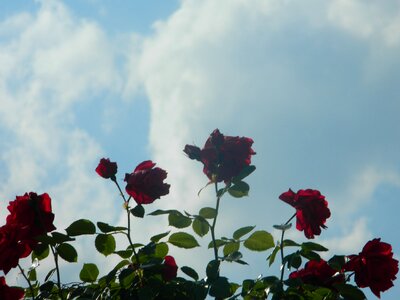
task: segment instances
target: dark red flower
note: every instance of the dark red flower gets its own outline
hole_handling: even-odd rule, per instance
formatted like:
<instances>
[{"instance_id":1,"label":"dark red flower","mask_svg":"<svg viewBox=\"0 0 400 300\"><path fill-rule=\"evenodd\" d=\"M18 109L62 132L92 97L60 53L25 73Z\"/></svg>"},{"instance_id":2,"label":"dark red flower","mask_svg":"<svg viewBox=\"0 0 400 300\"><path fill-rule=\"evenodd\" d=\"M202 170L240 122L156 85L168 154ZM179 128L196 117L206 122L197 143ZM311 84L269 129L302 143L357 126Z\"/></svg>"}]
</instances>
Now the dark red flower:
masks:
<instances>
[{"instance_id":1,"label":"dark red flower","mask_svg":"<svg viewBox=\"0 0 400 300\"><path fill-rule=\"evenodd\" d=\"M337 271L330 267L327 262L322 259L318 261L314 260L311 260L305 264L304 268L297 271L293 272L289 275L289 278L294 279L298 278L305 284L309 284L323 287L332 288L333 284L338 283L344 283L344 279L345 279L343 274L337 274Z\"/></svg>"},{"instance_id":2,"label":"dark red flower","mask_svg":"<svg viewBox=\"0 0 400 300\"><path fill-rule=\"evenodd\" d=\"M396 278L399 269L397 260L393 258L392 246L390 244L382 242L377 238L366 243L361 252L357 255L352 255L348 257L350 259L345 266L346 271L355 271L355 281L358 287L364 288L365 287L370 287L371 291L380 299L380 292L386 291L393 286L393 282Z\"/></svg>"},{"instance_id":3,"label":"dark red flower","mask_svg":"<svg viewBox=\"0 0 400 300\"><path fill-rule=\"evenodd\" d=\"M137 204L149 204L153 202L160 197L169 193L170 185L162 181L167 178L167 172L159 167L153 168L156 164L149 160L150 161L145 161L138 165L135 169L131 174L126 174L124 179L127 183L126 187L126 191L129 195L133 197Z\"/></svg>"},{"instance_id":4,"label":"dark red flower","mask_svg":"<svg viewBox=\"0 0 400 300\"><path fill-rule=\"evenodd\" d=\"M164 262L162 272L162 276L165 281L170 281L177 277L177 273L178 267L176 264L175 259L171 256L167 256L164 258Z\"/></svg>"},{"instance_id":5,"label":"dark red flower","mask_svg":"<svg viewBox=\"0 0 400 300\"><path fill-rule=\"evenodd\" d=\"M27 257L32 251L30 246L26 242L22 242L17 239L18 228L13 228L9 226L5 225L0 228L0 268L6 275L9 271L9 270L17 266L20 258Z\"/></svg>"},{"instance_id":6,"label":"dark red flower","mask_svg":"<svg viewBox=\"0 0 400 300\"><path fill-rule=\"evenodd\" d=\"M196 146L186 145L183 151L187 154L190 159L201 161L204 166L203 171L211 181L223 182L229 182L242 171L244 167L250 165L251 161L251 155L256 154L252 148L253 141L251 138L234 136L225 136L217 129L213 131L202 149Z\"/></svg>"},{"instance_id":7,"label":"dark red flower","mask_svg":"<svg viewBox=\"0 0 400 300\"><path fill-rule=\"evenodd\" d=\"M53 225L54 215L51 208L51 199L47 193L38 196L36 193L31 192L27 193L23 196L17 196L15 201L9 201L9 206L7 207L10 213L6 219L7 226L16 229L17 240L28 242L31 247L37 244L34 238L41 235L56 229L57 228Z\"/></svg>"},{"instance_id":8,"label":"dark red flower","mask_svg":"<svg viewBox=\"0 0 400 300\"><path fill-rule=\"evenodd\" d=\"M300 231L304 231L305 236L310 239L315 237L313 235L320 235L321 231L321 228L327 228L325 225L326 219L330 217L331 213L328 207L328 203L323 195L317 190L308 189L304 190L299 190L296 194L290 189L286 192L281 194L278 198L292 206L296 209L296 228Z\"/></svg>"},{"instance_id":9,"label":"dark red flower","mask_svg":"<svg viewBox=\"0 0 400 300\"><path fill-rule=\"evenodd\" d=\"M104 178L107 179L112 178L110 179L114 180L117 178L115 176L117 172L117 164L116 162L112 162L108 159L102 158L99 163L95 170L98 174L99 175Z\"/></svg>"},{"instance_id":10,"label":"dark red flower","mask_svg":"<svg viewBox=\"0 0 400 300\"><path fill-rule=\"evenodd\" d=\"M6 283L5 279L2 275L0 278L0 299L5 300L17 300L22 299L24 295L24 291L20 288L9 287Z\"/></svg>"}]
</instances>

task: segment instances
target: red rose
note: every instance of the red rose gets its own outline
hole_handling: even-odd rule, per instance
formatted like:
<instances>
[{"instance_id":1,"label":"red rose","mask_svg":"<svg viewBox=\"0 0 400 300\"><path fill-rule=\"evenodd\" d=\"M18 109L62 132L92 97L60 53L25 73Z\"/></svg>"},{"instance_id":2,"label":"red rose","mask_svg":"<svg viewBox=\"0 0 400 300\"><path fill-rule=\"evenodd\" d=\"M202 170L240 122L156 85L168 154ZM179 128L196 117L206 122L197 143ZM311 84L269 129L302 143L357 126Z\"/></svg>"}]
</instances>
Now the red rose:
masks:
<instances>
[{"instance_id":1,"label":"red rose","mask_svg":"<svg viewBox=\"0 0 400 300\"><path fill-rule=\"evenodd\" d=\"M27 243L23 242L17 240L18 228L13 228L9 226L5 225L0 228L0 270L4 271L6 275L9 271L9 270L17 266L20 258L26 257L31 253L31 249Z\"/></svg>"},{"instance_id":2,"label":"red rose","mask_svg":"<svg viewBox=\"0 0 400 300\"><path fill-rule=\"evenodd\" d=\"M361 252L357 255L353 255L349 256L349 260L345 267L346 271L355 271L355 281L358 286L362 288L366 287L370 287L371 291L380 299L380 293L387 290L393 286L393 282L396 278L399 269L397 260L393 258L392 246L387 243L381 242L380 239L374 239L366 243Z\"/></svg>"},{"instance_id":3,"label":"red rose","mask_svg":"<svg viewBox=\"0 0 400 300\"><path fill-rule=\"evenodd\" d=\"M204 166L203 171L210 180L220 182L222 181L227 182L231 181L233 177L237 176L243 169L243 168L251 164L251 155L256 154L252 148L253 141L251 138L243 137L224 136L218 129L213 131L202 149L196 146L186 145L183 151L187 154L190 159L194 159L202 162Z\"/></svg>"},{"instance_id":4,"label":"red rose","mask_svg":"<svg viewBox=\"0 0 400 300\"><path fill-rule=\"evenodd\" d=\"M126 191L129 195L133 197L137 204L149 204L153 202L160 197L169 193L170 185L162 182L167 176L167 172L159 167L153 168L156 164L149 160L150 161L145 161L138 165L135 169L132 174L126 174L124 179L127 183L126 187Z\"/></svg>"},{"instance_id":5,"label":"red rose","mask_svg":"<svg viewBox=\"0 0 400 300\"><path fill-rule=\"evenodd\" d=\"M17 196L15 201L9 201L9 206L7 207L10 212L6 219L6 224L11 227L17 229L17 240L26 241L32 246L36 245L37 243L34 239L35 237L46 233L56 229L57 228L53 225L54 215L51 208L51 199L47 193L38 196L36 193L31 192L27 193L23 196Z\"/></svg>"},{"instance_id":6,"label":"red rose","mask_svg":"<svg viewBox=\"0 0 400 300\"><path fill-rule=\"evenodd\" d=\"M24 295L24 291L22 289L18 288L9 287L6 283L5 279L2 275L0 278L0 299L5 300L17 300L22 299Z\"/></svg>"},{"instance_id":7,"label":"red rose","mask_svg":"<svg viewBox=\"0 0 400 300\"><path fill-rule=\"evenodd\" d=\"M331 288L334 283L344 282L344 275L342 274L334 275L338 272L329 266L327 262L321 259L320 261L312 260L306 263L304 268L297 271L293 272L289 275L289 278L294 279L299 278L304 284L308 284L330 288Z\"/></svg>"},{"instance_id":8,"label":"red rose","mask_svg":"<svg viewBox=\"0 0 400 300\"><path fill-rule=\"evenodd\" d=\"M292 206L296 209L296 228L300 231L304 231L305 236L309 239L314 238L314 235L320 235L321 231L321 228L327 228L325 225L326 219L330 217L330 211L328 207L328 203L318 190L306 189L308 190L299 190L296 194L290 189L288 191L280 195L279 198Z\"/></svg>"},{"instance_id":9,"label":"red rose","mask_svg":"<svg viewBox=\"0 0 400 300\"><path fill-rule=\"evenodd\" d=\"M114 180L117 178L115 176L117 172L117 164L116 162L112 162L108 159L102 158L99 163L95 170L98 174L99 175L104 178L107 179L112 178L110 179Z\"/></svg>"},{"instance_id":10,"label":"red rose","mask_svg":"<svg viewBox=\"0 0 400 300\"><path fill-rule=\"evenodd\" d=\"M177 273L178 267L176 264L175 259L171 256L166 256L164 259L163 269L162 272L162 276L165 281L170 281L177 277Z\"/></svg>"}]
</instances>

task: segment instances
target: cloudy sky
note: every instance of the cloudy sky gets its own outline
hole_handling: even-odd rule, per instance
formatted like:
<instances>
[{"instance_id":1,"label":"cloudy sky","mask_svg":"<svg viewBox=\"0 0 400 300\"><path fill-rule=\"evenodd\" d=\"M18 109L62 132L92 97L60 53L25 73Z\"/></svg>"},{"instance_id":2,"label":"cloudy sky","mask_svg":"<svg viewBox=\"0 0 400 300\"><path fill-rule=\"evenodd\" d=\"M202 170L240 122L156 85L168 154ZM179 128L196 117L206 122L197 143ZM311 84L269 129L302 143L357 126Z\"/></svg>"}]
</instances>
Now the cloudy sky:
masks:
<instances>
[{"instance_id":1,"label":"cloudy sky","mask_svg":"<svg viewBox=\"0 0 400 300\"><path fill-rule=\"evenodd\" d=\"M248 136L254 139L256 172L248 179L251 186L250 196L244 199L223 198L216 235L229 235L237 228L248 225L274 232L271 225L285 222L294 210L277 199L287 189L315 188L327 197L332 214L326 225L330 228L315 240L324 244L337 254L357 254L368 240L377 237L393 245L398 260L400 251L400 237L397 233L400 186L400 5L398 1L335 0L331 1L231 0L187 0L105 1L91 0L51 1L18 1L0 2L0 218L5 220L7 203L25 192L50 193L57 226L60 231L78 217L123 224L122 203L114 186L96 175L94 170L101 157L109 157L119 165L119 181L142 160L152 159L167 172L172 194L146 207L147 212L157 209L178 208L195 213L203 206L214 206L212 191L206 191L197 196L197 191L208 182L198 163L188 160L182 151L185 144L203 145L208 135L217 127L226 135ZM254 254L244 251L245 258L251 266L224 266L226 271L250 278L270 274L265 261L266 253ZM146 243L149 236L166 230L166 217L148 217L134 222L134 240ZM179 265L195 265L200 274L213 253L205 248L185 252L171 246L170 254L177 256ZM82 252L76 269L89 260L105 264L89 242L80 239L76 246ZM395 299L400 293L399 285L383 295L383 299ZM73 267L64 265L66 280L75 280ZM303 235L291 232L293 238L304 240ZM17 273L9 273L18 282L22 282ZM193 252L199 259L193 262Z\"/></svg>"}]
</instances>

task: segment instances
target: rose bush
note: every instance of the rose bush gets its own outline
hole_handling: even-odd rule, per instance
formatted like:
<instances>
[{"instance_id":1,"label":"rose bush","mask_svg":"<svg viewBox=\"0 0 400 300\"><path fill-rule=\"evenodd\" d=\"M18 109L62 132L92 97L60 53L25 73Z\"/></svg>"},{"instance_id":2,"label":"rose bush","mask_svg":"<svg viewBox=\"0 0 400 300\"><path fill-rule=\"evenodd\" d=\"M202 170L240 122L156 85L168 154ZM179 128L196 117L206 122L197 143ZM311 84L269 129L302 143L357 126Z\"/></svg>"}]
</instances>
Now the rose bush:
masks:
<instances>
[{"instance_id":1,"label":"rose bush","mask_svg":"<svg viewBox=\"0 0 400 300\"><path fill-rule=\"evenodd\" d=\"M369 241L358 255L335 255L328 260L322 259L320 253L329 250L323 246L310 240L321 234L321 228L326 229L326 220L331 216L327 200L318 190L302 189L295 193L290 189L280 195L279 199L294 207L297 211L284 223L272 226L281 232L280 240L275 240L269 232L264 230L255 230L255 226L246 226L234 230L231 237L217 237L217 220L221 210L221 198L229 195L238 198L247 196L250 188L244 180L257 169L251 163L253 139L245 137L225 136L215 129L201 150L198 146L186 145L183 150L189 158L203 163L203 171L210 181L206 186L213 185L215 190L215 207L204 207L194 213L172 209L151 211L147 216L168 216L168 226L175 228L174 232L164 231L150 237L144 244L133 240L135 231L132 218L144 218L146 214L144 204L150 204L169 193L170 185L165 182L168 173L149 160L141 163L132 172L125 175L125 195L117 179L118 165L108 159L102 158L95 170L98 175L113 182L121 195L127 221L126 226L116 226L99 221L95 224L87 219L76 220L62 232L56 231L50 197L45 193L40 195L31 192L10 201L5 225L0 228L0 269L7 274L10 269L18 267L27 284L25 288L8 286L4 277L0 277L0 299L12 300L21 299L134 299L203 299L210 297L217 299L253 299L336 300L340 299L359 300L366 298L360 288L369 288L377 297L392 286L398 272L398 261L394 259L391 245L376 239ZM80 282L62 283L59 258L71 263L78 262L78 254L73 244L82 235L93 235L95 239L95 250L107 257L112 254L120 259L117 264L100 277L100 271L94 263L84 263L79 275ZM257 252L268 251L267 260L270 266L280 257L280 270L278 275L259 276L236 283L223 274L225 262L247 265L241 248ZM209 247L214 252L210 261L204 263L206 276L201 276L190 266L179 266L179 258L170 255L170 246L189 249L199 246L196 237L182 229L190 227L199 238L210 237ZM36 271L39 265L38 261L46 259L51 252L54 266L40 283ZM307 240L301 243L285 238L285 234L291 227L290 221L296 217L296 230L303 231ZM21 266L20 260L31 254L32 265L25 269ZM116 243L115 235L123 235L126 239L126 244L122 246ZM290 274L285 278L285 270L291 270Z\"/></svg>"}]
</instances>

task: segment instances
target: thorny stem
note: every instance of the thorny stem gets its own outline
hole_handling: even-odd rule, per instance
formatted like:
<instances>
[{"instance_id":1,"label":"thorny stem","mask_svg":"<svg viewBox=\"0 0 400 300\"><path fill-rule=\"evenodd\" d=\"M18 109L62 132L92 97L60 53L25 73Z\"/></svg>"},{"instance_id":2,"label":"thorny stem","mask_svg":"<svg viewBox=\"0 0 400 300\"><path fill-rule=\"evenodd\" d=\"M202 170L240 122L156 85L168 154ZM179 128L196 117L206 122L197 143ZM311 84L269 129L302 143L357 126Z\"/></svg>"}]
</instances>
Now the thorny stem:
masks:
<instances>
[{"instance_id":1,"label":"thorny stem","mask_svg":"<svg viewBox=\"0 0 400 300\"><path fill-rule=\"evenodd\" d=\"M219 183L215 182L215 189L217 197L216 206L216 214L213 220L213 221L212 225L210 229L213 243L214 254L216 262L218 259L218 251L216 243L215 234L215 228L218 214L220 201L220 196L218 196L218 184Z\"/></svg>"},{"instance_id":2,"label":"thorny stem","mask_svg":"<svg viewBox=\"0 0 400 300\"><path fill-rule=\"evenodd\" d=\"M56 268L57 280L57 284L59 292L60 298L63 299L64 299L61 287L60 272L58 262L58 254L54 248L50 244L50 248L53 254L54 259Z\"/></svg>"},{"instance_id":3,"label":"thorny stem","mask_svg":"<svg viewBox=\"0 0 400 300\"><path fill-rule=\"evenodd\" d=\"M33 287L30 282L30 281L26 275L25 275L24 271L20 265L18 263L19 270L20 268L21 273L27 282L28 283L32 298L32 300L35 300L34 292Z\"/></svg>"},{"instance_id":4,"label":"thorny stem","mask_svg":"<svg viewBox=\"0 0 400 300\"><path fill-rule=\"evenodd\" d=\"M285 269L284 256L283 248L283 243L285 230L283 228L281 235L280 247L281 261L282 265L281 266L281 272L280 281L283 282L284 273ZM289 218L289 220L283 225L288 225L292 219L296 216L296 212L294 215Z\"/></svg>"}]
</instances>

